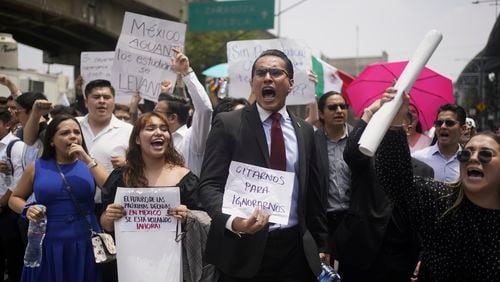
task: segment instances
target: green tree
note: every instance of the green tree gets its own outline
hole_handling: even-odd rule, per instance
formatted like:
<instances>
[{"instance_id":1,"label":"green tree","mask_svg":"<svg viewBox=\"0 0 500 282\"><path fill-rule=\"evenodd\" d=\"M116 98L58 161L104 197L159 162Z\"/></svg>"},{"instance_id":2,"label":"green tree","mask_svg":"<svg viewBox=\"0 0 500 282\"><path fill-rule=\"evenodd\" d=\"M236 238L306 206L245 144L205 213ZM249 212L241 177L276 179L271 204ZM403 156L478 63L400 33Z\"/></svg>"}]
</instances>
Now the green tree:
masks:
<instances>
[{"instance_id":1,"label":"green tree","mask_svg":"<svg viewBox=\"0 0 500 282\"><path fill-rule=\"evenodd\" d=\"M186 55L189 57L190 63L200 78L201 72L211 66L218 64L227 62L227 50L226 45L228 41L243 40L268 39L273 37L272 35L266 32L260 31L226 31L222 32L186 32L185 51Z\"/></svg>"}]
</instances>

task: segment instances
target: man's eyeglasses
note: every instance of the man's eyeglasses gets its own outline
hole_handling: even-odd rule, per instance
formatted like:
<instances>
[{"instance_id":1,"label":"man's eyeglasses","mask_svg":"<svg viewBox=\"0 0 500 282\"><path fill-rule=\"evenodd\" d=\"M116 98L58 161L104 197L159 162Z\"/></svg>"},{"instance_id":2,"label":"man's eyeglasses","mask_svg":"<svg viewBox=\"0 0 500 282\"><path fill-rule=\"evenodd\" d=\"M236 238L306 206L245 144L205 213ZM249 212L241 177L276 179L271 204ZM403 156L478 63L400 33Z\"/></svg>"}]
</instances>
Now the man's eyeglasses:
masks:
<instances>
[{"instance_id":1,"label":"man's eyeglasses","mask_svg":"<svg viewBox=\"0 0 500 282\"><path fill-rule=\"evenodd\" d=\"M478 159L480 162L485 164L490 162L492 159L494 155L494 153L490 150L484 149L482 149L478 151ZM472 151L467 149L460 151L457 154L457 159L461 162L465 162L469 161L472 155Z\"/></svg>"},{"instance_id":2,"label":"man's eyeglasses","mask_svg":"<svg viewBox=\"0 0 500 282\"><path fill-rule=\"evenodd\" d=\"M348 105L344 103L339 103L341 104L331 104L326 106L330 111L334 111L338 108L340 107L341 110L346 110L348 107Z\"/></svg>"},{"instance_id":3,"label":"man's eyeglasses","mask_svg":"<svg viewBox=\"0 0 500 282\"><path fill-rule=\"evenodd\" d=\"M284 70L279 68L263 68L259 69L256 69L255 72L255 76L260 77L262 78L266 76L267 73L269 73L271 77L275 78L279 78L280 77L284 74L287 76L289 76L287 72L287 71Z\"/></svg>"},{"instance_id":4,"label":"man's eyeglasses","mask_svg":"<svg viewBox=\"0 0 500 282\"><path fill-rule=\"evenodd\" d=\"M444 123L446 126L447 127L452 127L454 126L459 122L454 120L448 119L446 120L437 120L434 122L434 126L437 127L441 127Z\"/></svg>"}]
</instances>

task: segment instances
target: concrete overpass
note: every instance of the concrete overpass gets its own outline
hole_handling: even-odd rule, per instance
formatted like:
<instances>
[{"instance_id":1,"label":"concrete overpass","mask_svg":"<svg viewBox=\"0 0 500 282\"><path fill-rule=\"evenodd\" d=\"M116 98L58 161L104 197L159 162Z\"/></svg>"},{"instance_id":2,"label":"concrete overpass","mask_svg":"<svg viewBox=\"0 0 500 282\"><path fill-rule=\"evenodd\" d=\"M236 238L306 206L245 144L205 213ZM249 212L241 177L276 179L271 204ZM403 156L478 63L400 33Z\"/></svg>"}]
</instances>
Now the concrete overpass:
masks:
<instances>
[{"instance_id":1,"label":"concrete overpass","mask_svg":"<svg viewBox=\"0 0 500 282\"><path fill-rule=\"evenodd\" d=\"M80 66L80 51L105 51L114 50L121 29L124 13L127 11L175 21L184 20L187 2L182 0L0 0L0 32L11 33L18 42L44 50L44 62Z\"/></svg>"}]
</instances>

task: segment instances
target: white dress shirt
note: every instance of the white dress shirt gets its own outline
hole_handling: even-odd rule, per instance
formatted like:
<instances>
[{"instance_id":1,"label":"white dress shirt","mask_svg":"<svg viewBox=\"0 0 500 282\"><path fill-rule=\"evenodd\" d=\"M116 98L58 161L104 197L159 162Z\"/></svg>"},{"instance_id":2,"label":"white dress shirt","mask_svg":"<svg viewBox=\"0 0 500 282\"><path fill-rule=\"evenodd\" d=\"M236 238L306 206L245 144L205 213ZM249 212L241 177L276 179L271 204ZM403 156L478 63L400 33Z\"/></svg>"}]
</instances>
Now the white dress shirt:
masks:
<instances>
[{"instance_id":1,"label":"white dress shirt","mask_svg":"<svg viewBox=\"0 0 500 282\"><path fill-rule=\"evenodd\" d=\"M186 163L186 165L196 176L200 176L202 161L211 124L211 118L213 110L210 100L203 86L198 80L194 72L191 73L183 77L183 81L189 91L194 108L194 113L192 119L191 128L184 125L172 133L172 137L175 149L182 155Z\"/></svg>"},{"instance_id":2,"label":"white dress shirt","mask_svg":"<svg viewBox=\"0 0 500 282\"><path fill-rule=\"evenodd\" d=\"M291 118L287 111L286 112L286 106L278 111L282 116L281 121L281 126L284 138L286 155L286 171L293 172L294 174L294 180L291 205L290 210L289 220L287 225L274 224L270 224L270 231L281 228L286 228L294 226L298 224L298 209L299 185L298 173L299 169L299 159L297 137L292 122ZM271 143L271 133L272 121L270 117L272 113L265 110L256 103L259 115L264 131L268 148L269 155L270 155ZM225 225L226 229L233 231L232 226L235 216L230 216Z\"/></svg>"},{"instance_id":3,"label":"white dress shirt","mask_svg":"<svg viewBox=\"0 0 500 282\"><path fill-rule=\"evenodd\" d=\"M109 172L113 171L113 166L111 162L111 157L125 157L128 148L129 140L133 127L131 124L122 121L118 119L113 115L112 116L109 125L103 129L95 136L89 124L88 113L86 116L77 118L80 123L82 130L82 134L86 144L89 155L93 158ZM96 189L96 195L95 199L97 204L101 202L101 196L100 189Z\"/></svg>"}]
</instances>

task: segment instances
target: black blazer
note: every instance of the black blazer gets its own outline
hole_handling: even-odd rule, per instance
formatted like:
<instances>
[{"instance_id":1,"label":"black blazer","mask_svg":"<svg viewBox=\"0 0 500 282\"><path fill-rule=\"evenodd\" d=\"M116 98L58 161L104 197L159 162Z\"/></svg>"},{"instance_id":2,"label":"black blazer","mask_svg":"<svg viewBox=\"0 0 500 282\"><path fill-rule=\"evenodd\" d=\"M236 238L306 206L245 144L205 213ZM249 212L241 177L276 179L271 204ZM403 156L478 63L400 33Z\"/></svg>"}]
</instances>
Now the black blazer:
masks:
<instances>
[{"instance_id":1,"label":"black blazer","mask_svg":"<svg viewBox=\"0 0 500 282\"><path fill-rule=\"evenodd\" d=\"M228 275L237 277L246 278L254 276L257 272L261 263L268 234L268 227L252 235L245 234L240 237L224 227L229 216L221 213L224 189L231 161L237 161L263 167L270 167L269 154L265 135L256 105L254 104L239 111L218 114L214 121L207 142L200 179L199 198L202 205L212 219L206 250L207 261L213 264ZM327 236L326 211L321 201L318 180L318 173L312 127L302 120L296 118L290 113L298 144L299 162L298 180L300 181L298 207L299 223L306 257L313 272L320 275L319 251L327 252Z\"/></svg>"},{"instance_id":2,"label":"black blazer","mask_svg":"<svg viewBox=\"0 0 500 282\"><path fill-rule=\"evenodd\" d=\"M319 163L320 178L320 182L321 190L325 193L322 197L325 207L328 207L328 192L330 188L329 185L329 163L328 152L327 137L324 128L318 128L314 133L315 143L317 154L317 159ZM352 126L346 123L347 127L347 134L350 134L352 130Z\"/></svg>"},{"instance_id":3,"label":"black blazer","mask_svg":"<svg viewBox=\"0 0 500 282\"><path fill-rule=\"evenodd\" d=\"M363 120L359 120L349 136L344 153L344 159L351 169L351 200L350 207L343 221L339 226L335 234L336 244L338 248L340 262L355 268L367 270L371 268L384 248L392 248L391 252L406 252L406 257L415 257L418 253L418 238L408 238L413 232L409 228L409 220L390 200L380 185L376 176L374 159L364 155L359 150L359 140L367 124ZM417 160L412 159L414 174L426 177L433 177L433 171L431 167ZM412 245L412 250L399 250L400 244ZM416 264L407 263L410 268Z\"/></svg>"}]
</instances>

